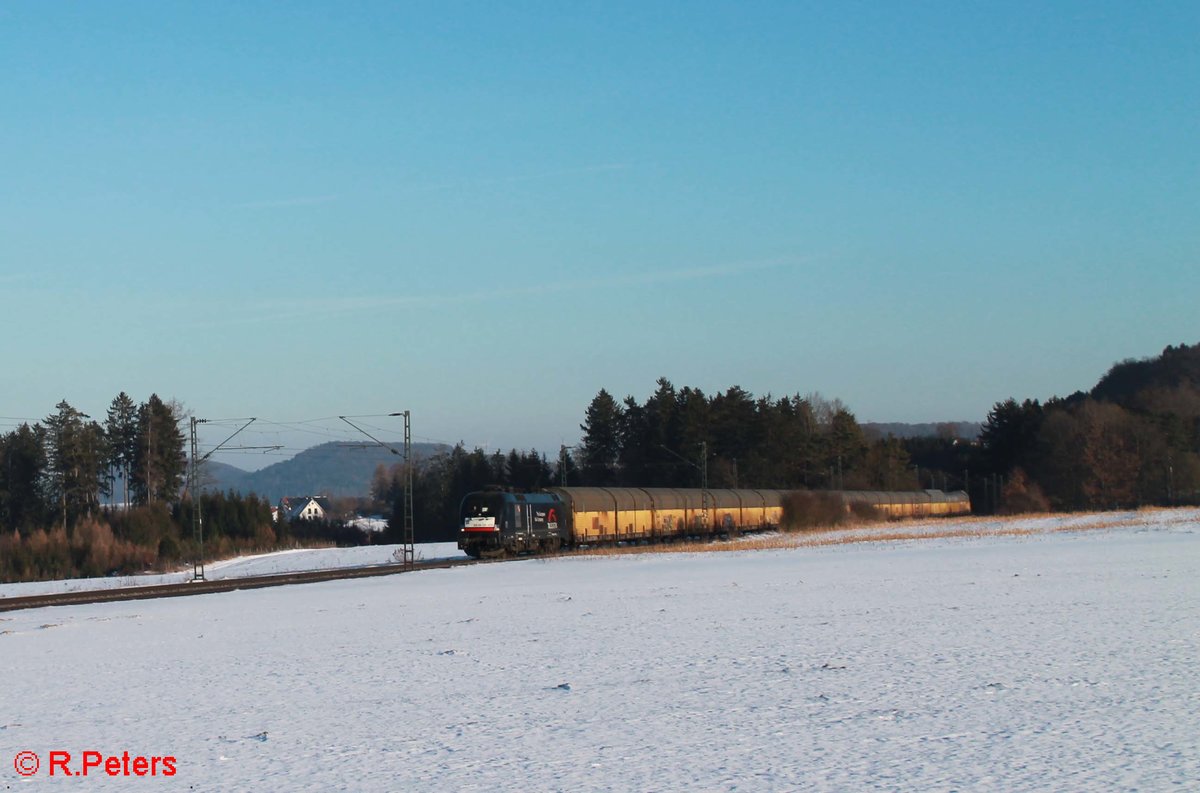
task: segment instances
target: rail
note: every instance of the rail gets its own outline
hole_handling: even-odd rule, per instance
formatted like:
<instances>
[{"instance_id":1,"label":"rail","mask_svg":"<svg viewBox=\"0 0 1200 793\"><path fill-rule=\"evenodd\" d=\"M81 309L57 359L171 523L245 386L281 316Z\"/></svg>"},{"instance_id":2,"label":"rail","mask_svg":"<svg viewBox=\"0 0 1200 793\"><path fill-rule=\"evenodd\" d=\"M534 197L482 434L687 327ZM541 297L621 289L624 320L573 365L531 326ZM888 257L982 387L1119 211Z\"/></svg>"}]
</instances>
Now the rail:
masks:
<instances>
[{"instance_id":1,"label":"rail","mask_svg":"<svg viewBox=\"0 0 1200 793\"><path fill-rule=\"evenodd\" d=\"M472 559L452 559L448 560L420 562L408 567L402 563L350 568L338 568L226 579L189 581L173 584L163 584L0 598L0 612L54 606L89 604L187 596L336 580L393 575L413 570L443 569L478 563Z\"/></svg>"}]
</instances>

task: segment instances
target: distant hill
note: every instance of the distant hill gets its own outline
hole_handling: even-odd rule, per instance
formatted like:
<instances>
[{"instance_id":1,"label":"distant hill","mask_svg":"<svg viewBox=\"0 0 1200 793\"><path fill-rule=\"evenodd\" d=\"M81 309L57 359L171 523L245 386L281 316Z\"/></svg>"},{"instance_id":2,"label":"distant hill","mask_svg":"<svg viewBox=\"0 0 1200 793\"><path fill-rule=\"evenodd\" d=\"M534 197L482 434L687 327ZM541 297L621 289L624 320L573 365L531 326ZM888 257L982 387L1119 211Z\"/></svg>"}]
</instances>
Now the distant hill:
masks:
<instances>
[{"instance_id":1,"label":"distant hill","mask_svg":"<svg viewBox=\"0 0 1200 793\"><path fill-rule=\"evenodd\" d=\"M1160 356L1138 360L1124 360L1114 365L1100 380L1090 393L1097 400L1114 402L1125 407L1148 409L1154 412L1165 412L1152 403L1161 402L1163 395L1200 394L1200 344L1192 345L1183 344L1165 348Z\"/></svg>"},{"instance_id":2,"label":"distant hill","mask_svg":"<svg viewBox=\"0 0 1200 793\"><path fill-rule=\"evenodd\" d=\"M861 423L862 427L867 434L878 433L879 437L887 438L888 434L901 439L925 437L936 437L948 431L954 437L969 440L975 439L981 431L981 422L970 422L956 421L954 422L920 423Z\"/></svg>"},{"instance_id":3,"label":"distant hill","mask_svg":"<svg viewBox=\"0 0 1200 793\"><path fill-rule=\"evenodd\" d=\"M203 463L204 475L204 486L206 491L214 491L219 490L223 492L233 491L247 494L254 491L249 485L253 472L249 472L231 465L212 460Z\"/></svg>"},{"instance_id":4,"label":"distant hill","mask_svg":"<svg viewBox=\"0 0 1200 793\"><path fill-rule=\"evenodd\" d=\"M231 465L211 461L205 465L205 491L232 491L244 494L254 493L274 504L286 496L319 495L334 497L368 497L374 470L381 464L387 467L403 462L401 457L380 446L330 442L302 451L291 459L273 464L257 471L248 472ZM418 461L450 449L440 444L413 443L413 454Z\"/></svg>"}]
</instances>

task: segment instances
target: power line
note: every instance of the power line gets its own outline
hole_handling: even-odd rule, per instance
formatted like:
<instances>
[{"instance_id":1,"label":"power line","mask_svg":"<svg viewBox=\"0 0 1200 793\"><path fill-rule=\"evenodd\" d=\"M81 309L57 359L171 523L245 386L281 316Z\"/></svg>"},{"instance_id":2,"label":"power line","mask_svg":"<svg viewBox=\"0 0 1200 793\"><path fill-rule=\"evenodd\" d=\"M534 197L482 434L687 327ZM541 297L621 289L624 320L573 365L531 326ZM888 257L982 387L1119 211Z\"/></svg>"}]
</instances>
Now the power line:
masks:
<instances>
[{"instance_id":1,"label":"power line","mask_svg":"<svg viewBox=\"0 0 1200 793\"><path fill-rule=\"evenodd\" d=\"M402 550L404 567L411 569L415 561L414 532L413 475L411 423L411 413L407 410L386 414L390 417L403 417L404 425L403 455L405 474L405 485L402 512ZM383 442L349 420L348 416L339 416L339 419L390 451L394 454L402 454L393 447Z\"/></svg>"}]
</instances>

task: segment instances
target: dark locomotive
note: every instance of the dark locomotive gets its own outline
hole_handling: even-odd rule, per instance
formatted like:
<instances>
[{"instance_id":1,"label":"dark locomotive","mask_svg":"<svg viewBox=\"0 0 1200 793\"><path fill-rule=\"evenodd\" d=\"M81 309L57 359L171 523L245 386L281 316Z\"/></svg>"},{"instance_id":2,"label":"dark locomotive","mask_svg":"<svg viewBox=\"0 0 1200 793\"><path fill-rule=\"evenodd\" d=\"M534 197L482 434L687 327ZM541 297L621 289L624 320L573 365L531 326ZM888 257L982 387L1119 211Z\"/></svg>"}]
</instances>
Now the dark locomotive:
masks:
<instances>
[{"instance_id":1,"label":"dark locomotive","mask_svg":"<svg viewBox=\"0 0 1200 793\"><path fill-rule=\"evenodd\" d=\"M459 547L472 557L491 556L532 551L554 552L562 547L570 536L562 522L566 513L566 505L558 496L547 493L518 494L498 491L482 491L468 494L462 502Z\"/></svg>"}]
</instances>

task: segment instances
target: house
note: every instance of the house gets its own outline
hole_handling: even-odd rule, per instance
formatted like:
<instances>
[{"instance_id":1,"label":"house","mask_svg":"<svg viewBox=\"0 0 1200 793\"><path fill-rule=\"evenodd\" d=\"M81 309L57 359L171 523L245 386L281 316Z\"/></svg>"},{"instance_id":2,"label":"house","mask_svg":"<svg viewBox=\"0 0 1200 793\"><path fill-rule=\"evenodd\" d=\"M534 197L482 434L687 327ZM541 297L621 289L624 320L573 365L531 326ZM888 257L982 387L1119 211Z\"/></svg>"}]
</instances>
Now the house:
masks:
<instances>
[{"instance_id":1,"label":"house","mask_svg":"<svg viewBox=\"0 0 1200 793\"><path fill-rule=\"evenodd\" d=\"M288 520L308 520L321 521L326 520L332 511L332 506L328 498L323 496L306 496L304 497L285 497L280 500L278 507L278 515Z\"/></svg>"}]
</instances>

